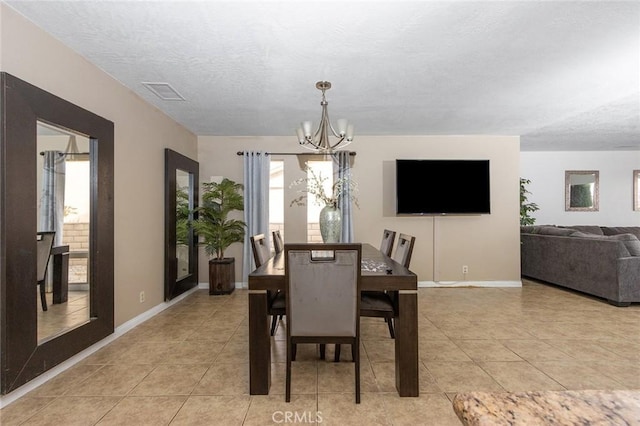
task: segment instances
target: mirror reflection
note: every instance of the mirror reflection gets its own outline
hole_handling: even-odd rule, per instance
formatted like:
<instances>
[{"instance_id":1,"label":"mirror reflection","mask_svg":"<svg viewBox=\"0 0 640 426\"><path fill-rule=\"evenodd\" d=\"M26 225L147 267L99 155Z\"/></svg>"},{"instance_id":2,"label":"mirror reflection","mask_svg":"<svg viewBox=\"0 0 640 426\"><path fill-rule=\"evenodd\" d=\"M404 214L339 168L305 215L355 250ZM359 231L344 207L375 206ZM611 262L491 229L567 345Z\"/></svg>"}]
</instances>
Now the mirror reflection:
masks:
<instances>
[{"instance_id":1,"label":"mirror reflection","mask_svg":"<svg viewBox=\"0 0 640 426\"><path fill-rule=\"evenodd\" d=\"M165 271L165 300L170 300L176 297L197 285L198 272L197 241L191 223L194 213L192 213L198 204L198 171L199 167L197 162L166 147L165 152Z\"/></svg>"},{"instance_id":2,"label":"mirror reflection","mask_svg":"<svg viewBox=\"0 0 640 426\"><path fill-rule=\"evenodd\" d=\"M47 123L37 121L37 188L38 200L37 217L38 223L37 228L39 236L53 233L53 241L48 262L41 263L45 266L43 286L38 286L37 292L44 288L44 298L39 295L37 307L38 340L40 344L89 321L90 317L89 298L89 283L90 199L90 138Z\"/></svg>"},{"instance_id":3,"label":"mirror reflection","mask_svg":"<svg viewBox=\"0 0 640 426\"><path fill-rule=\"evenodd\" d=\"M565 211L599 211L599 171L565 171Z\"/></svg>"},{"instance_id":4,"label":"mirror reflection","mask_svg":"<svg viewBox=\"0 0 640 426\"><path fill-rule=\"evenodd\" d=\"M191 208L190 195L190 174L185 171L177 169L176 172L176 247L177 269L177 275L176 282L182 279L190 274L189 263L189 244L190 226L189 221Z\"/></svg>"},{"instance_id":5,"label":"mirror reflection","mask_svg":"<svg viewBox=\"0 0 640 426\"><path fill-rule=\"evenodd\" d=\"M636 211L640 211L640 170L634 170L633 173L633 180L634 206L634 210Z\"/></svg>"}]
</instances>

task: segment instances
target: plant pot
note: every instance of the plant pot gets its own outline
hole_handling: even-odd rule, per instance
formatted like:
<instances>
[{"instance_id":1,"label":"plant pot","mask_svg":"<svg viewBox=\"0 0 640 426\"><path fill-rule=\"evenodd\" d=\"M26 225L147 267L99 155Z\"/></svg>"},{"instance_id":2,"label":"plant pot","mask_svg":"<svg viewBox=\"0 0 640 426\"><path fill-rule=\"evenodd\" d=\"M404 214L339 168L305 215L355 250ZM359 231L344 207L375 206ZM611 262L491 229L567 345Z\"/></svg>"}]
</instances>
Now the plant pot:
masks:
<instances>
[{"instance_id":1,"label":"plant pot","mask_svg":"<svg viewBox=\"0 0 640 426\"><path fill-rule=\"evenodd\" d=\"M209 260L209 294L212 295L231 294L235 288L235 258L225 258L221 259L213 259Z\"/></svg>"}]
</instances>

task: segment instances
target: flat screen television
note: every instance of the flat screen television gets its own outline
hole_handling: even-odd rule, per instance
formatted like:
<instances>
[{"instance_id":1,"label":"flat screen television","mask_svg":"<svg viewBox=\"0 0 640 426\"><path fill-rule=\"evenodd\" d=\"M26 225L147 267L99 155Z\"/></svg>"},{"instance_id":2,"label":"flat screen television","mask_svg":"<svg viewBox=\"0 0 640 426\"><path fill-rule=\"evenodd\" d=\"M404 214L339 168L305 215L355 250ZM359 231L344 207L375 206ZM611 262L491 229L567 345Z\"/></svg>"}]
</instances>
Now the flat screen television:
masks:
<instances>
[{"instance_id":1,"label":"flat screen television","mask_svg":"<svg viewBox=\"0 0 640 426\"><path fill-rule=\"evenodd\" d=\"M396 214L436 215L447 214L490 214L490 165L489 160L433 160L400 159L396 161Z\"/></svg>"}]
</instances>

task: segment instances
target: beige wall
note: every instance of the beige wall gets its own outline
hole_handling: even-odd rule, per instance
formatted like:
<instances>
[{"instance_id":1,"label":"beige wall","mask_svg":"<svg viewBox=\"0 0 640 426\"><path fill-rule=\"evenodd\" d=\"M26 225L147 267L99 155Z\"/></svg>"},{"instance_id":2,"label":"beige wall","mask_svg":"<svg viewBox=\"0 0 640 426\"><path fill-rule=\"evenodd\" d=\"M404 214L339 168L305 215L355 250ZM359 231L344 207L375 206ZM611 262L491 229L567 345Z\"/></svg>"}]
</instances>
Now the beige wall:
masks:
<instances>
[{"instance_id":1,"label":"beige wall","mask_svg":"<svg viewBox=\"0 0 640 426\"><path fill-rule=\"evenodd\" d=\"M116 327L164 301L164 148L170 148L192 158L197 159L197 137L74 52L4 5L0 5L0 69L114 122L115 128L115 319ZM139 304L139 291L145 291L147 302Z\"/></svg>"},{"instance_id":2,"label":"beige wall","mask_svg":"<svg viewBox=\"0 0 640 426\"><path fill-rule=\"evenodd\" d=\"M357 152L353 166L353 175L359 186L359 209L354 209L355 240L379 246L383 228L387 228L416 236L416 242L411 269L417 273L419 281L451 282L463 280L462 265L469 266L466 282L520 282L519 241L519 138L502 136L359 136L349 148ZM396 217L395 212L395 158L472 159L489 159L491 163L491 214L476 216L416 217ZM208 180L213 176L224 176L242 182L243 159L235 154L242 150L264 150L274 152L301 152L294 136L272 137L202 137L198 138L198 155L201 166L201 180ZM305 209L301 207L289 207L289 201L295 197L295 189L287 189L288 183L302 175L296 156L274 157L285 161L285 233L287 241L303 241L305 237ZM236 278L240 280L242 252L241 244L237 244L228 249L227 255L236 257ZM206 257L201 253L200 282L207 281Z\"/></svg>"},{"instance_id":3,"label":"beige wall","mask_svg":"<svg viewBox=\"0 0 640 426\"><path fill-rule=\"evenodd\" d=\"M460 269L462 264L470 265L467 280L490 281L519 280L518 185L519 143L516 137L361 137L350 148L358 152L353 170L360 187L360 209L354 212L356 240L378 245L382 229L387 228L416 235L417 239L412 266L421 281L448 281L461 279ZM164 148L169 148L200 161L202 180L208 180L210 176L223 176L242 181L242 158L235 155L237 150L256 149L291 152L299 150L294 137L202 137L198 138L77 54L4 5L0 5L0 69L106 118L115 123L115 316L116 326L163 302L163 238ZM424 217L396 217L393 213L393 161L397 158L487 158L492 160L492 215L482 216L436 218ZM304 239L304 208L292 207L285 210L286 233L289 242ZM295 157L284 157L286 170L285 183L303 175ZM226 254L237 257L237 277L241 276L242 246L236 243ZM206 281L206 261L201 261L200 282ZM146 291L146 302L140 305L138 298L140 291ZM295 195L291 189L285 200L286 206Z\"/></svg>"}]
</instances>

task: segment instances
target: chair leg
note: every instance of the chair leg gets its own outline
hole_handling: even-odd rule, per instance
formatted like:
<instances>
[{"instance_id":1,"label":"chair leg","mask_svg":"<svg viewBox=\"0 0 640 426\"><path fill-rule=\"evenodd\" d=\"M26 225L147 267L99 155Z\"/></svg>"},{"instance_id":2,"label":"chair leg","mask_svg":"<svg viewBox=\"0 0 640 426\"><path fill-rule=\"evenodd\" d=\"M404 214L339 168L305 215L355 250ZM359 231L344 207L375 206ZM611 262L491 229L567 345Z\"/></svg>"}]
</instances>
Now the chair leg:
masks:
<instances>
[{"instance_id":1,"label":"chair leg","mask_svg":"<svg viewBox=\"0 0 640 426\"><path fill-rule=\"evenodd\" d=\"M277 315L273 315L272 318L272 322L270 331L270 335L273 336L274 336L275 331L277 326Z\"/></svg>"},{"instance_id":2,"label":"chair leg","mask_svg":"<svg viewBox=\"0 0 640 426\"><path fill-rule=\"evenodd\" d=\"M360 396L360 362L359 343L359 339L356 338L355 342L352 345L353 350L354 354L355 374L355 383L356 403L359 404L361 399Z\"/></svg>"},{"instance_id":3,"label":"chair leg","mask_svg":"<svg viewBox=\"0 0 640 426\"><path fill-rule=\"evenodd\" d=\"M325 360L326 346L325 344L320 344L320 358L321 360Z\"/></svg>"},{"instance_id":4,"label":"chair leg","mask_svg":"<svg viewBox=\"0 0 640 426\"><path fill-rule=\"evenodd\" d=\"M336 344L335 347L334 362L339 362L340 360L340 355L341 349L340 344Z\"/></svg>"},{"instance_id":5,"label":"chair leg","mask_svg":"<svg viewBox=\"0 0 640 426\"><path fill-rule=\"evenodd\" d=\"M44 283L40 283L42 284L39 284L40 288L40 293L41 303L43 311L48 311L46 299L45 288Z\"/></svg>"},{"instance_id":6,"label":"chair leg","mask_svg":"<svg viewBox=\"0 0 640 426\"><path fill-rule=\"evenodd\" d=\"M395 339L395 334L394 330L393 321L390 317L386 319L388 326L389 331L391 339Z\"/></svg>"},{"instance_id":7,"label":"chair leg","mask_svg":"<svg viewBox=\"0 0 640 426\"><path fill-rule=\"evenodd\" d=\"M287 341L286 369L286 387L285 394L286 392L285 398L286 402L290 402L291 390L291 366L292 358L296 357L294 356L295 349L295 345L290 342L292 341Z\"/></svg>"}]
</instances>

